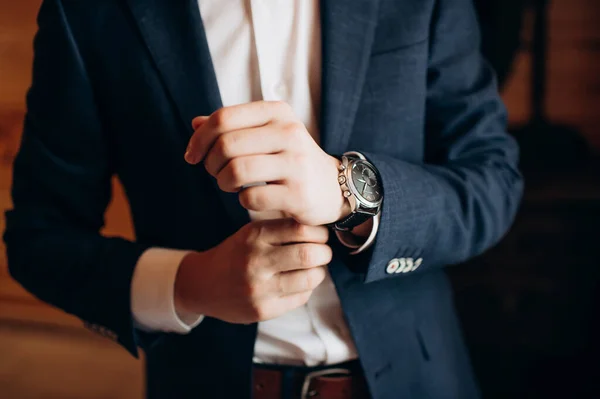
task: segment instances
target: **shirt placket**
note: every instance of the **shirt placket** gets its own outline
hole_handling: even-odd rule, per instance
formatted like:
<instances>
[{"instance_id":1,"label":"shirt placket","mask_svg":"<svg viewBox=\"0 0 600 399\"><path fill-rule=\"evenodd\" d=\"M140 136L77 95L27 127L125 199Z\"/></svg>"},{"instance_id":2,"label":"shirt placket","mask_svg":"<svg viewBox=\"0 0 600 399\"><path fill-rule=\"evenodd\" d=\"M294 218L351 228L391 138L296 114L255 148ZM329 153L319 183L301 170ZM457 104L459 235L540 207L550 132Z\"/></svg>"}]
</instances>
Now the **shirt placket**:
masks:
<instances>
[{"instance_id":1,"label":"shirt placket","mask_svg":"<svg viewBox=\"0 0 600 399\"><path fill-rule=\"evenodd\" d=\"M278 100L291 102L290 93L286 77L294 72L286 70L285 58L288 51L292 26L292 15L294 11L294 6L287 2L279 5L277 1L259 0L250 0L253 26L261 89L263 100L272 101ZM318 307L314 303L316 299L311 299L302 309L307 315L310 320L312 329L315 335L319 340L320 348L318 352L315 347L313 353L323 353L325 357L318 360L327 361L328 355L328 344L337 349L335 337L331 337L318 315ZM289 7L286 9L276 9L276 7Z\"/></svg>"},{"instance_id":2,"label":"shirt placket","mask_svg":"<svg viewBox=\"0 0 600 399\"><path fill-rule=\"evenodd\" d=\"M343 326L344 320L341 314L341 306L335 296L335 289L331 279L329 276L315 291L306 306L315 333L321 341L325 350L326 357L323 361L327 364L333 364L341 362L356 355L356 350L351 342L351 338L343 334ZM339 310L340 314L333 314L334 310ZM318 301L312 299L319 297ZM333 305L337 302L337 306Z\"/></svg>"},{"instance_id":3,"label":"shirt placket","mask_svg":"<svg viewBox=\"0 0 600 399\"><path fill-rule=\"evenodd\" d=\"M262 94L262 99L268 101L289 101L286 82L285 57L289 40L291 25L290 17L293 13L293 6L287 2L279 5L277 1L261 0L250 0L253 26L260 79L260 83Z\"/></svg>"}]
</instances>

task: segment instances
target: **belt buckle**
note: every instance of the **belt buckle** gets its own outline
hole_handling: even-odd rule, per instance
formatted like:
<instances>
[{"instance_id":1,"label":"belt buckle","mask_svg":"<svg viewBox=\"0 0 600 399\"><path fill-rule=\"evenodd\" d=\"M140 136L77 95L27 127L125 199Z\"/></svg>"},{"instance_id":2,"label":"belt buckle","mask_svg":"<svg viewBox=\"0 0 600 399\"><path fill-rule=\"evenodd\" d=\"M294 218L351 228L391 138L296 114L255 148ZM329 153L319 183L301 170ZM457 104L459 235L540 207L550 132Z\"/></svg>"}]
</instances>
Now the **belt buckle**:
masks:
<instances>
[{"instance_id":1,"label":"belt buckle","mask_svg":"<svg viewBox=\"0 0 600 399\"><path fill-rule=\"evenodd\" d=\"M300 399L309 399L315 396L317 392L313 390L310 390L310 385L313 379L324 376L338 374L349 375L351 374L350 370L346 369L338 368L330 368L328 369L318 370L306 374L303 384Z\"/></svg>"}]
</instances>

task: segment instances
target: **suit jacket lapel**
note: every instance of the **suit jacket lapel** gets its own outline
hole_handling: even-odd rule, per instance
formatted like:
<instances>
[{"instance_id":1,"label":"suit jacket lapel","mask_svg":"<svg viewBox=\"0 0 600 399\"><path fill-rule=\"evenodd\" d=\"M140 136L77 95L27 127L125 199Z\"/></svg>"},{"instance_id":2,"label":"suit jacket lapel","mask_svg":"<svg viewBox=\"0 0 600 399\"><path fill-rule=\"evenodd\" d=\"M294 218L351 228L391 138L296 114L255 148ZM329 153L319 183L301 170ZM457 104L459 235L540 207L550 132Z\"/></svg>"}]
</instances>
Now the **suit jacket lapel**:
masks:
<instances>
[{"instance_id":1,"label":"suit jacket lapel","mask_svg":"<svg viewBox=\"0 0 600 399\"><path fill-rule=\"evenodd\" d=\"M143 39L167 89L177 108L183 124L180 130L186 143L193 132L191 122L194 117L201 115L208 115L223 106L198 5L197 0L126 0ZM215 181L214 185L233 223L238 227L247 222L249 218L247 212L240 205L236 194L226 193L219 189Z\"/></svg>"},{"instance_id":2,"label":"suit jacket lapel","mask_svg":"<svg viewBox=\"0 0 600 399\"><path fill-rule=\"evenodd\" d=\"M160 73L163 80L179 111L186 128L185 135L186 140L191 132L191 120L197 115L208 115L222 106L219 90L197 2L196 0L127 0L144 41Z\"/></svg>"},{"instance_id":3,"label":"suit jacket lapel","mask_svg":"<svg viewBox=\"0 0 600 399\"><path fill-rule=\"evenodd\" d=\"M379 0L321 0L322 40L322 91L321 136L322 145L326 152L333 154L340 154L347 150L346 146L350 137L353 121L358 107L368 63L376 26Z\"/></svg>"}]
</instances>

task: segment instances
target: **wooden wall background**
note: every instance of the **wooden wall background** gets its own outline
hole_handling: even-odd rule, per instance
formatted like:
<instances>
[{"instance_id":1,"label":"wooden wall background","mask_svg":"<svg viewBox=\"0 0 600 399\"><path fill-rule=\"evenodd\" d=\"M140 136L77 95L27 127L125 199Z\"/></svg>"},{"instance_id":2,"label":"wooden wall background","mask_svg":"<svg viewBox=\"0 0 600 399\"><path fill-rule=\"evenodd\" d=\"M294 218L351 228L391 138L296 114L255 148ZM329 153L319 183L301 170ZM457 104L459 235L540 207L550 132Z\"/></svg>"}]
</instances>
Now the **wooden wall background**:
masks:
<instances>
[{"instance_id":1,"label":"wooden wall background","mask_svg":"<svg viewBox=\"0 0 600 399\"><path fill-rule=\"evenodd\" d=\"M10 279L7 272L3 243L0 243L0 396L9 398L43 398L47 397L76 398L130 398L141 397L143 384L142 363L133 359L113 343L95 336L82 328L79 321L36 300ZM596 0L553 0L550 12L551 33L548 60L548 111L552 120L577 127L596 150L600 148L600 2ZM32 39L36 29L35 16L41 0L0 0L0 210L10 208L11 163L18 148L24 109L25 93L29 84L32 55ZM514 72L503 94L509 109L511 123L525 122L529 116L528 89L530 55L524 51L519 54ZM119 186L115 182L115 198L108 212L106 232L132 237L127 206ZM0 231L4 231L4 216L0 220Z\"/></svg>"}]
</instances>

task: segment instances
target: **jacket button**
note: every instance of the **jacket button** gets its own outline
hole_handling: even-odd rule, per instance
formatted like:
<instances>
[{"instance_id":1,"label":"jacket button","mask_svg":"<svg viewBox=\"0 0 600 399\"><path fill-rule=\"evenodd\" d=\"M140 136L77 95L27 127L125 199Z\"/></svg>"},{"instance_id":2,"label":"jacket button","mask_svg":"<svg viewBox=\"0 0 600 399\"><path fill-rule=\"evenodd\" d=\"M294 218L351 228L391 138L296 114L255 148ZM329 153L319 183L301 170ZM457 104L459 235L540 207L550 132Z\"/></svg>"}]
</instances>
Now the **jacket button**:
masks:
<instances>
[{"instance_id":1,"label":"jacket button","mask_svg":"<svg viewBox=\"0 0 600 399\"><path fill-rule=\"evenodd\" d=\"M395 273L402 273L404 270L406 266L406 259L404 258L398 258L399 266L396 270Z\"/></svg>"},{"instance_id":2,"label":"jacket button","mask_svg":"<svg viewBox=\"0 0 600 399\"><path fill-rule=\"evenodd\" d=\"M413 258L406 258L406 267L404 271L405 273L409 271L412 271L414 266L414 262Z\"/></svg>"},{"instance_id":3,"label":"jacket button","mask_svg":"<svg viewBox=\"0 0 600 399\"><path fill-rule=\"evenodd\" d=\"M414 265L412 269L413 271L417 269L422 264L423 260L422 258L419 258L414 261Z\"/></svg>"},{"instance_id":4,"label":"jacket button","mask_svg":"<svg viewBox=\"0 0 600 399\"><path fill-rule=\"evenodd\" d=\"M398 259L391 259L387 265L386 272L388 274L394 274L398 269L400 264Z\"/></svg>"},{"instance_id":5,"label":"jacket button","mask_svg":"<svg viewBox=\"0 0 600 399\"><path fill-rule=\"evenodd\" d=\"M413 258L406 258L405 261L405 266L402 271L404 273L408 273L412 271L413 269L414 263Z\"/></svg>"}]
</instances>

